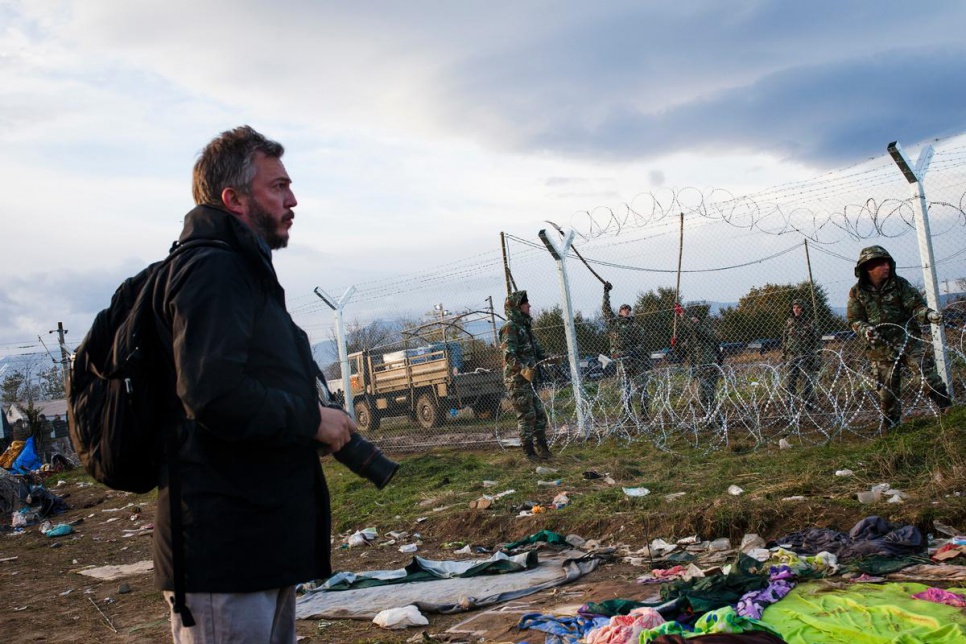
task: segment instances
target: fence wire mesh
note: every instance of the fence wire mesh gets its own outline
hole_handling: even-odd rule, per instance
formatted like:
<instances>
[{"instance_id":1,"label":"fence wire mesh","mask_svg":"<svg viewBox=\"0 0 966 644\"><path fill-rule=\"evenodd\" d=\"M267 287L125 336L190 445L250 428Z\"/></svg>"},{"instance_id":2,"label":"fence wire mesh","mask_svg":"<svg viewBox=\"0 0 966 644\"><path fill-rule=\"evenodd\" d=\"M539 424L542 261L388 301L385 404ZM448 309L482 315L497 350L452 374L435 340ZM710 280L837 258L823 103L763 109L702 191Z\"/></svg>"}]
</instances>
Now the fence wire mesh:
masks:
<instances>
[{"instance_id":1,"label":"fence wire mesh","mask_svg":"<svg viewBox=\"0 0 966 644\"><path fill-rule=\"evenodd\" d=\"M598 441L608 437L649 441L668 451L685 444L713 449L738 441L754 445L786 438L818 443L845 433L870 436L884 430L878 392L884 385L870 368L863 337L857 337L846 323L846 302L861 248L883 245L896 261L897 273L925 292L930 288L929 272L917 231L918 196L891 158L885 156L805 182L783 185L751 195L735 196L724 190L680 189L644 193L618 208L597 208L546 224L544 242L536 230L522 235L494 234L494 249L455 263L384 280L358 284L343 308L355 414L361 428L387 451L484 444L512 445L518 433L515 415L506 402L497 332L505 320L503 305L508 289L529 291L535 334L548 356L535 385L549 415L551 440L559 449L572 441ZM938 143L921 185L927 207L941 324L902 328L905 345L933 354L933 335L942 332L952 393L963 393L966 374L963 333L966 299L966 147ZM310 335L332 386L339 391L341 379L332 310L313 293L290 301L293 317ZM907 368L900 391L903 417L937 413L936 403L922 391L922 374ZM786 332L794 301L800 301L804 316L814 321L819 340L805 362ZM634 346L614 353L610 333L622 303L630 307L635 331ZM696 323L714 338L715 357L698 357ZM572 309L575 346L567 341L564 315ZM573 244L558 263L549 246L561 248L569 234ZM348 288L321 286L337 300Z\"/></svg>"}]
</instances>

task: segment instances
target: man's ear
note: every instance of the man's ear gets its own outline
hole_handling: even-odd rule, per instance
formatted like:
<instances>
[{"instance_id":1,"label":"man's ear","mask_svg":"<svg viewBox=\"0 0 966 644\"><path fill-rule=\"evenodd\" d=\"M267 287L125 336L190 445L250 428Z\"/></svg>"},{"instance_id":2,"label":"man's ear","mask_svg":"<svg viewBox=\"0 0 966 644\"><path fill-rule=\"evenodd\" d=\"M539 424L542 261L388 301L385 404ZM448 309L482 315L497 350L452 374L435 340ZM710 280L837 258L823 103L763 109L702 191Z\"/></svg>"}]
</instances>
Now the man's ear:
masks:
<instances>
[{"instance_id":1,"label":"man's ear","mask_svg":"<svg viewBox=\"0 0 966 644\"><path fill-rule=\"evenodd\" d=\"M221 199L223 204L228 211L238 216L242 216L246 214L246 209L242 194L232 187L226 187L221 194Z\"/></svg>"}]
</instances>

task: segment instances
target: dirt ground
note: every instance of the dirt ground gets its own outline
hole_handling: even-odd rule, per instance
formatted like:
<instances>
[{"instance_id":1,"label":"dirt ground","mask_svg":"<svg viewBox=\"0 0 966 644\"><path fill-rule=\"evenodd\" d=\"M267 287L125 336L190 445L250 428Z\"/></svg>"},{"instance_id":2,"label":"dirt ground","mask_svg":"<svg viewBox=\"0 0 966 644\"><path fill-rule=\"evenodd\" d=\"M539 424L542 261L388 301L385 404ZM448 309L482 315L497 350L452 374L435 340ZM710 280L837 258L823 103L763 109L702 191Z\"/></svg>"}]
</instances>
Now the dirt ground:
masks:
<instances>
[{"instance_id":1,"label":"dirt ground","mask_svg":"<svg viewBox=\"0 0 966 644\"><path fill-rule=\"evenodd\" d=\"M55 474L44 483L71 506L70 511L50 518L52 525L75 523L72 534L48 538L37 525L26 527L23 532L0 531L0 642L170 642L168 609L153 584L153 574L147 571L106 582L79 574L85 568L150 561L155 504L151 495L136 495L112 491L101 486L75 482L59 485ZM435 642L520 642L527 636L514 627L524 612L546 612L552 607L630 596L642 597L642 587L632 582L644 569L620 563L606 563L577 582L545 591L493 609L448 616L427 614L430 625L401 631L386 631L366 621L336 620L299 620L298 631L301 642L399 642L424 640L423 632ZM412 556L391 547L336 548L333 552L335 570L356 571L401 568L410 562ZM434 533L434 525L419 525L423 540L419 555L432 559L453 559L452 547L441 547L461 535ZM444 533L453 527L437 526ZM543 641L542 633L533 641Z\"/></svg>"}]
</instances>

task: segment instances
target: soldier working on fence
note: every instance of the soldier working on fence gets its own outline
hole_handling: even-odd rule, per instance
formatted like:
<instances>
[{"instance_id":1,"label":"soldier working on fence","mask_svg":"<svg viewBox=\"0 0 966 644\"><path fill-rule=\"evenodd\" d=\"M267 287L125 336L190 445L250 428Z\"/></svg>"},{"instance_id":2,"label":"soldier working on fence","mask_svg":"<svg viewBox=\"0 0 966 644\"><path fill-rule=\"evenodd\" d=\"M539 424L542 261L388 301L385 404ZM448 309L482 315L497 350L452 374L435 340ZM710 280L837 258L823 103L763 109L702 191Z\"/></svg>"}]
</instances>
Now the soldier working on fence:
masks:
<instances>
[{"instance_id":1,"label":"soldier working on fence","mask_svg":"<svg viewBox=\"0 0 966 644\"><path fill-rule=\"evenodd\" d=\"M720 366L721 358L720 340L706 317L707 312L705 306L691 306L687 312L679 305L675 305L675 312L680 318L682 333L683 354L690 364L692 377L698 381L699 398L704 414L704 420L708 423L714 425L720 424L720 418L717 413L717 387L721 374Z\"/></svg>"},{"instance_id":2,"label":"soldier working on fence","mask_svg":"<svg viewBox=\"0 0 966 644\"><path fill-rule=\"evenodd\" d=\"M527 458L532 461L552 459L546 437L547 416L535 387L538 380L538 364L545 356L532 331L532 321L527 294L525 290L510 294L505 303L506 322L500 331L501 344L504 358L504 379L510 401L516 413L522 448Z\"/></svg>"},{"instance_id":3,"label":"soldier working on fence","mask_svg":"<svg viewBox=\"0 0 966 644\"><path fill-rule=\"evenodd\" d=\"M797 408L796 395L803 402L806 409L814 409L814 384L820 365L821 338L816 324L805 312L804 302L796 298L791 305L791 316L787 319L783 332L781 351L787 374L786 387L789 393L791 408ZM798 382L801 381L801 392L798 391Z\"/></svg>"},{"instance_id":4,"label":"soldier working on fence","mask_svg":"<svg viewBox=\"0 0 966 644\"><path fill-rule=\"evenodd\" d=\"M609 282L605 282L603 295L602 314L607 324L610 342L611 357L620 365L618 373L621 380L623 396L629 410L634 411L633 402L636 398L640 406L639 418L644 422L649 421L647 386L647 377L652 365L644 343L643 330L634 318L630 304L621 304L616 317L611 307L610 292L614 286Z\"/></svg>"},{"instance_id":5,"label":"soldier working on fence","mask_svg":"<svg viewBox=\"0 0 966 644\"><path fill-rule=\"evenodd\" d=\"M950 406L951 401L945 384L938 375L932 353L922 341L919 325L926 322L938 324L942 321L942 314L929 308L918 290L895 272L895 260L882 246L872 246L861 250L854 272L858 280L849 293L847 308L847 319L851 327L866 343L866 350L877 386L884 426L891 429L901 418L900 388L903 363L916 376L921 376L921 387L941 410Z\"/></svg>"}]
</instances>

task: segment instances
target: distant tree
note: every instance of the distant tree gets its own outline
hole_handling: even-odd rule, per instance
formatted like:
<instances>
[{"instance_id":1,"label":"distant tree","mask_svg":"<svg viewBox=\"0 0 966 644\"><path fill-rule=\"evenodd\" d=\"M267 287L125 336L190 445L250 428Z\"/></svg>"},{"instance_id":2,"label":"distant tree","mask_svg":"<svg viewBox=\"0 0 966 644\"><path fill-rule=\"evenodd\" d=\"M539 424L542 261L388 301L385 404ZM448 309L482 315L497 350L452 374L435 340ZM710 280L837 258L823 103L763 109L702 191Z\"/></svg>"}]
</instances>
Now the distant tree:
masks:
<instances>
[{"instance_id":1,"label":"distant tree","mask_svg":"<svg viewBox=\"0 0 966 644\"><path fill-rule=\"evenodd\" d=\"M669 287L659 287L657 290L639 294L633 306L633 314L643 330L646 351L653 351L669 346L674 327L674 306L676 301L675 290Z\"/></svg>"},{"instance_id":2,"label":"distant tree","mask_svg":"<svg viewBox=\"0 0 966 644\"><path fill-rule=\"evenodd\" d=\"M52 365L39 373L38 378L39 400L53 400L65 398L64 376L61 367L56 365Z\"/></svg>"},{"instance_id":3,"label":"distant tree","mask_svg":"<svg viewBox=\"0 0 966 644\"><path fill-rule=\"evenodd\" d=\"M534 319L533 326L534 333L538 341L548 356L566 356L568 352L562 310L558 304L549 309L545 309ZM608 345L606 333L598 319L587 321L579 311L574 318L578 349L579 355L606 353Z\"/></svg>"},{"instance_id":4,"label":"distant tree","mask_svg":"<svg viewBox=\"0 0 966 644\"><path fill-rule=\"evenodd\" d=\"M797 298L806 303L806 309L818 325L820 332L826 332L846 328L845 320L833 312L829 306L827 295L823 287L815 286L815 299L817 310L813 313L811 289L808 281L797 284L767 284L762 287L755 287L739 300L737 306L724 308L720 314L721 319L718 328L721 337L728 342L745 342L760 338L780 338L786 321L790 314L791 302Z\"/></svg>"},{"instance_id":5,"label":"distant tree","mask_svg":"<svg viewBox=\"0 0 966 644\"><path fill-rule=\"evenodd\" d=\"M34 374L40 365L37 360L23 365L5 378L2 385L2 402L7 405L16 402L26 402L31 403L35 400L41 400L41 388Z\"/></svg>"}]
</instances>

